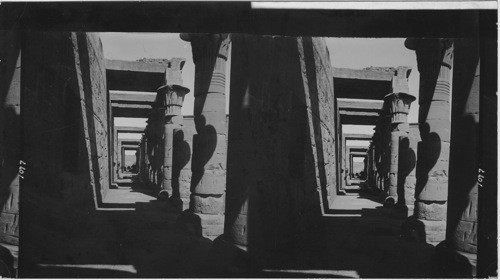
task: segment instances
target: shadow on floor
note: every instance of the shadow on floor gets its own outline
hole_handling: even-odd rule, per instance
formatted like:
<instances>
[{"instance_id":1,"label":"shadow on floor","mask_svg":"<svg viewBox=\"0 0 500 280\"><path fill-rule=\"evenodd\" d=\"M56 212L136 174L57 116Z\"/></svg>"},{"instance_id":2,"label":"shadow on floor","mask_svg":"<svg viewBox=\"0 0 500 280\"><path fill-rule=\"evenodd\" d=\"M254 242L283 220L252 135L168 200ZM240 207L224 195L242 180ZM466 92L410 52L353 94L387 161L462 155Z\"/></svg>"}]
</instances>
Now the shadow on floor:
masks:
<instances>
[{"instance_id":1,"label":"shadow on floor","mask_svg":"<svg viewBox=\"0 0 500 280\"><path fill-rule=\"evenodd\" d=\"M147 278L152 277L160 278L167 277L196 277L219 276L218 268L211 263L211 267L206 265L212 245L212 241L183 230L176 226L176 221L179 214L170 210L164 201L135 202L132 209L115 209L111 207L101 210L92 210L64 205L50 197L38 198L34 201L42 201L51 207L44 207L40 205L30 204L24 207L30 218L30 222L24 224L25 232L30 232L23 241L24 249L20 277L39 278L62 277L66 278L83 277L87 278L100 277L120 278L133 277ZM123 270L124 265L131 269Z\"/></svg>"},{"instance_id":2,"label":"shadow on floor","mask_svg":"<svg viewBox=\"0 0 500 280\"><path fill-rule=\"evenodd\" d=\"M25 230L32 233L23 242L25 252L20 271L20 277L52 278L57 277L73 278L78 277L140 278L191 277L237 277L298 278L302 277L355 278L395 278L433 277L432 257L435 247L424 243L409 242L400 237L402 219L388 217L384 209L380 207L373 207L373 201L367 200L372 206L368 208L345 210L358 214L354 217L330 215L323 217L326 227L327 262L323 268L308 269L306 265L300 269L289 268L255 271L247 271L237 266L227 266L227 260L233 257L218 249L211 240L195 235L188 230L177 226L178 212L173 209L164 201L153 200L146 202L136 202L131 209L123 210L110 208L90 211L83 208L68 208L46 198L37 201L44 201L50 208L36 208L29 209L31 220Z\"/></svg>"},{"instance_id":3,"label":"shadow on floor","mask_svg":"<svg viewBox=\"0 0 500 280\"><path fill-rule=\"evenodd\" d=\"M362 192L353 200L361 205L358 209L334 209L335 214L325 216L328 240L327 244L329 262L328 269L335 271L346 271L355 272L362 278L427 278L436 276L436 268L432 260L434 253L434 246L424 243L412 242L401 237L401 226L406 219L399 209L382 207L378 196ZM362 207L363 202L369 207ZM350 197L341 197L345 199Z\"/></svg>"}]
</instances>

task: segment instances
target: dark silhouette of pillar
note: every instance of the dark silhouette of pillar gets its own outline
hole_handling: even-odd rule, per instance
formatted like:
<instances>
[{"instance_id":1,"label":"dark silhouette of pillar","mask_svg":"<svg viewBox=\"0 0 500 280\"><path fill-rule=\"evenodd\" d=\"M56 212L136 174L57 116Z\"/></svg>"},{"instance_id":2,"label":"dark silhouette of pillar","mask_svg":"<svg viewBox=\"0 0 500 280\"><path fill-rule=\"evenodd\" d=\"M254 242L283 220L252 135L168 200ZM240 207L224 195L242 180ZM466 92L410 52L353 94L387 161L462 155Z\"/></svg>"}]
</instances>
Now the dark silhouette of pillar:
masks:
<instances>
[{"instance_id":1,"label":"dark silhouette of pillar","mask_svg":"<svg viewBox=\"0 0 500 280\"><path fill-rule=\"evenodd\" d=\"M446 39L407 39L405 43L406 47L416 51L418 67L420 74L419 107L419 127L422 141L418 143L418 160L416 168L417 182L414 216L423 227L425 234L421 232L419 237L429 243L436 243L444 240L445 236L448 190L448 175L450 140L450 100L453 59L453 41Z\"/></svg>"},{"instance_id":2,"label":"dark silhouette of pillar","mask_svg":"<svg viewBox=\"0 0 500 280\"><path fill-rule=\"evenodd\" d=\"M195 64L194 113L196 132L193 141L192 170L190 211L196 215L201 223L201 231L203 236L214 237L223 233L226 183L226 132L225 95L226 65L230 41L229 34L181 34L181 39L191 42L193 58Z\"/></svg>"}]
</instances>

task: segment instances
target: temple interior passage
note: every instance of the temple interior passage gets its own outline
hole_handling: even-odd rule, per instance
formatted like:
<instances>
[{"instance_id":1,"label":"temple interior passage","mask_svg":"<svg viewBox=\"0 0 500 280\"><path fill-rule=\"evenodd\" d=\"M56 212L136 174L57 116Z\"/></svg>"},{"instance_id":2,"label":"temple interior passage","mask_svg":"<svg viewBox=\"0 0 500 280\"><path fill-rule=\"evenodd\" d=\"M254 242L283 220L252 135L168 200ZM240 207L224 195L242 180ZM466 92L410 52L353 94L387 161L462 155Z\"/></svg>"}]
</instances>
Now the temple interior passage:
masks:
<instances>
[{"instance_id":1,"label":"temple interior passage","mask_svg":"<svg viewBox=\"0 0 500 280\"><path fill-rule=\"evenodd\" d=\"M27 277L142 277L229 277L464 278L492 275L496 268L482 264L478 228L482 219L479 204L478 158L479 93L484 77L479 62L479 39L354 38L273 36L236 33L106 33L21 31L0 33L0 44L6 56L0 79L11 86L0 88L0 162L24 161L27 172L8 169L10 165L0 165L3 206L0 213L0 275ZM22 203L18 209L19 177L22 181ZM22 131L22 141L13 131Z\"/></svg>"}]
</instances>

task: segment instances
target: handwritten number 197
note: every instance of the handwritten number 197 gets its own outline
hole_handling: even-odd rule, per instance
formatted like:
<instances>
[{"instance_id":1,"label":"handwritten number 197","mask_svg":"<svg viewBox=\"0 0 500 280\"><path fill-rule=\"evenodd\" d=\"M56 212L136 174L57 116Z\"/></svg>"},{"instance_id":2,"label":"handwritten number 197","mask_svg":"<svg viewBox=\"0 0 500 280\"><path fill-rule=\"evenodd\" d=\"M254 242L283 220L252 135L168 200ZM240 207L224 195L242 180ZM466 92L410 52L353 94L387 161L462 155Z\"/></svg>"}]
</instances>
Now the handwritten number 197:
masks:
<instances>
[{"instance_id":1,"label":"handwritten number 197","mask_svg":"<svg viewBox=\"0 0 500 280\"><path fill-rule=\"evenodd\" d=\"M26 162L25 162L21 160L20 159L19 165L20 163L19 170L19 177L22 179L24 179L23 173L24 174L26 170Z\"/></svg>"}]
</instances>

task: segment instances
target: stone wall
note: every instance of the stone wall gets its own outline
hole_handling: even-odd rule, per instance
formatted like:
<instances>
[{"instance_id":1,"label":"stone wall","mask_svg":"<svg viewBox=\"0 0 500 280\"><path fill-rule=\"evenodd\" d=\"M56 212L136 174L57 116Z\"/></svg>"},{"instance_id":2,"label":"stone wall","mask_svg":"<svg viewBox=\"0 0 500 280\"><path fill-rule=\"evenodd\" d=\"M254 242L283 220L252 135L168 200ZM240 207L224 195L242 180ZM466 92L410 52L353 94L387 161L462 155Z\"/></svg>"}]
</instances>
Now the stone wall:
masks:
<instances>
[{"instance_id":1,"label":"stone wall","mask_svg":"<svg viewBox=\"0 0 500 280\"><path fill-rule=\"evenodd\" d=\"M0 246L8 248L13 256L17 258L17 254L19 242L19 182L18 169L21 160L20 115L21 65L20 34L16 32L0 32L0 48L2 51L2 62L0 65L0 204ZM7 261L2 257L2 261Z\"/></svg>"},{"instance_id":2,"label":"stone wall","mask_svg":"<svg viewBox=\"0 0 500 280\"><path fill-rule=\"evenodd\" d=\"M81 71L82 78L80 86L80 92L84 91L85 101L82 105L82 115L87 116L87 124L84 128L86 133L87 145L87 149L90 149L92 157L92 170L95 182L90 184L96 186L100 191L103 199L109 189L109 148L108 135L113 133L109 131L108 112L108 103L106 81L106 72L101 41L97 33L77 33L78 46Z\"/></svg>"},{"instance_id":3,"label":"stone wall","mask_svg":"<svg viewBox=\"0 0 500 280\"><path fill-rule=\"evenodd\" d=\"M315 158L317 186L320 186L327 200L323 199L324 208L328 210L336 195L336 186L338 182L336 168L336 139L336 113L335 98L333 88L333 69L330 63L330 56L324 40L316 38L313 39L305 37L299 39L298 43L299 55L300 56L303 85L305 91L309 125L309 135Z\"/></svg>"},{"instance_id":4,"label":"stone wall","mask_svg":"<svg viewBox=\"0 0 500 280\"><path fill-rule=\"evenodd\" d=\"M230 242L247 247L255 266L280 267L284 265L307 267L319 267L324 259L323 250L325 244L323 222L321 218L322 203L335 187L334 116L333 101L334 95L328 53L322 39L269 36L232 35L230 119L229 118L228 166L225 237Z\"/></svg>"},{"instance_id":5,"label":"stone wall","mask_svg":"<svg viewBox=\"0 0 500 280\"><path fill-rule=\"evenodd\" d=\"M42 262L71 250L71 248L58 248L71 236L70 232L80 227L78 214L95 208L109 186L107 127L107 111L105 78L101 44L98 36L94 34L61 32L55 33L44 33L30 32L25 34L26 44L22 51L22 75L23 79L21 100L23 123L23 147L24 159L27 163L27 169L23 183L23 198L22 211L28 218L20 221L23 232L23 243L27 251L23 258L24 265ZM53 250L61 251L54 255Z\"/></svg>"}]
</instances>

